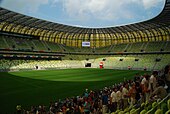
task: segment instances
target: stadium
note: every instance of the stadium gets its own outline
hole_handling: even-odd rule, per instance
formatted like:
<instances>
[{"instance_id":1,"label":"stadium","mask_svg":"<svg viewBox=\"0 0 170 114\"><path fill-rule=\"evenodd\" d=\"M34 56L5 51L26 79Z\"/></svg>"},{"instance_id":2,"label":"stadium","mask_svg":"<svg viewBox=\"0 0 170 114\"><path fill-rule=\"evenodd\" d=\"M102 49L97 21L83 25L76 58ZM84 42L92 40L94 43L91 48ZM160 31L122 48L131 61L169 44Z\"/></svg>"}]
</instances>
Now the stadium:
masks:
<instances>
[{"instance_id":1,"label":"stadium","mask_svg":"<svg viewBox=\"0 0 170 114\"><path fill-rule=\"evenodd\" d=\"M96 28L80 27L56 23L21 14L4 8L0 8L0 92L0 114L85 114L166 114L170 114L170 28L170 0L166 0L164 7L160 14L153 18L145 21L121 26L100 28ZM120 98L120 100L118 94L115 100L112 95L115 93L122 93ZM161 91L157 92L161 86ZM127 90L127 92L122 92L123 90Z\"/></svg>"}]
</instances>

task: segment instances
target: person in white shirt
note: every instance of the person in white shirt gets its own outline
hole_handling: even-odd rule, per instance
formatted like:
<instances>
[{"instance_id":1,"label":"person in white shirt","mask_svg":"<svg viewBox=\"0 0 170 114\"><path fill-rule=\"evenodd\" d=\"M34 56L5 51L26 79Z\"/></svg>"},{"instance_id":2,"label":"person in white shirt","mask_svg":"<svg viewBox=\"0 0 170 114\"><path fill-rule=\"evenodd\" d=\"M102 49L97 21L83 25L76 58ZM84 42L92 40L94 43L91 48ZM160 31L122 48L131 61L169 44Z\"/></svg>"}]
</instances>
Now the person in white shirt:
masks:
<instances>
[{"instance_id":1,"label":"person in white shirt","mask_svg":"<svg viewBox=\"0 0 170 114\"><path fill-rule=\"evenodd\" d=\"M157 81L155 75L151 75L150 79L149 80L149 86L150 92L153 92L154 88L156 88Z\"/></svg>"},{"instance_id":2,"label":"person in white shirt","mask_svg":"<svg viewBox=\"0 0 170 114\"><path fill-rule=\"evenodd\" d=\"M129 92L127 88L128 88L128 85L126 83L125 87L122 87L122 95L123 109L125 109L128 105L128 94Z\"/></svg>"},{"instance_id":3,"label":"person in white shirt","mask_svg":"<svg viewBox=\"0 0 170 114\"><path fill-rule=\"evenodd\" d=\"M111 106L111 110L110 108L111 112L115 112L117 109L117 96L116 91L117 93L117 88L115 87L112 92L110 96Z\"/></svg>"},{"instance_id":4,"label":"person in white shirt","mask_svg":"<svg viewBox=\"0 0 170 114\"><path fill-rule=\"evenodd\" d=\"M145 102L148 101L149 101L149 95L150 97L149 90L149 75L145 75L145 78L144 76L141 82L141 84L142 92L144 96Z\"/></svg>"},{"instance_id":5,"label":"person in white shirt","mask_svg":"<svg viewBox=\"0 0 170 114\"><path fill-rule=\"evenodd\" d=\"M121 93L122 89L121 87L120 89L118 89L117 93L116 91L117 101L117 107L118 109L122 109L122 91Z\"/></svg>"}]
</instances>

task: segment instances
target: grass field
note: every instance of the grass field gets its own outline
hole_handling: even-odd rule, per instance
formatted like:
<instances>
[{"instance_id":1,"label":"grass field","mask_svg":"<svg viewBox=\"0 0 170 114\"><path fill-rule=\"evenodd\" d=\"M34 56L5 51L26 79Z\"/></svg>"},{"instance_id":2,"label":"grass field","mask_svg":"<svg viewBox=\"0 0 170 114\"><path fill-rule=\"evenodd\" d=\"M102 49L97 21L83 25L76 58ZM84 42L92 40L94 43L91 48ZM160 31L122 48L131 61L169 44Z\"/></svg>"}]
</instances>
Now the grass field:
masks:
<instances>
[{"instance_id":1,"label":"grass field","mask_svg":"<svg viewBox=\"0 0 170 114\"><path fill-rule=\"evenodd\" d=\"M125 71L121 70L101 69L63 69L61 70L52 70L44 71L46 70L33 71L11 72L7 73L3 72L0 72L0 114L6 114L4 113L10 114L14 113L17 104L21 104L23 108L27 109L31 109L29 108L34 105L39 105L43 104L48 106L51 101L56 101L56 100L74 96L80 95L84 92L85 88L91 89L93 90L100 89L106 86L110 86L116 83L121 82L125 79L123 78L130 79L134 77L135 73L145 74L144 73L144 71L131 71L127 70Z\"/></svg>"}]
</instances>

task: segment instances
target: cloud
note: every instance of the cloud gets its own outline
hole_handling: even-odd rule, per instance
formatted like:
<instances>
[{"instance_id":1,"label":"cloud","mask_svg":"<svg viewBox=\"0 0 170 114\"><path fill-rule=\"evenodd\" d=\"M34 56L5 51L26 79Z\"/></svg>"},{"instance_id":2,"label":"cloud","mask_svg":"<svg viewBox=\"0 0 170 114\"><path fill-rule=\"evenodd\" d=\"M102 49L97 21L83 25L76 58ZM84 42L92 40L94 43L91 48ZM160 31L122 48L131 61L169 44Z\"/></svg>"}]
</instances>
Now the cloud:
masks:
<instances>
[{"instance_id":1,"label":"cloud","mask_svg":"<svg viewBox=\"0 0 170 114\"><path fill-rule=\"evenodd\" d=\"M142 3L145 9L149 9L150 8L155 7L162 2L166 1L164 0L142 0Z\"/></svg>"},{"instance_id":2,"label":"cloud","mask_svg":"<svg viewBox=\"0 0 170 114\"><path fill-rule=\"evenodd\" d=\"M138 0L128 0L124 1L110 0L55 0L55 2L57 5L59 1L60 2L62 3L64 12L65 12L71 17L75 18L79 18L80 20L85 19L91 19L91 17L96 18L94 19L105 20L109 20L121 18L126 18L133 17L133 13L129 13L131 12L123 7L131 3L136 4L137 1L138 3ZM129 6L128 9L130 9Z\"/></svg>"},{"instance_id":3,"label":"cloud","mask_svg":"<svg viewBox=\"0 0 170 114\"><path fill-rule=\"evenodd\" d=\"M20 11L29 12L33 12L33 13L38 11L39 7L42 5L48 4L49 0L3 0L1 4L3 7L6 7L11 9L15 11Z\"/></svg>"},{"instance_id":4,"label":"cloud","mask_svg":"<svg viewBox=\"0 0 170 114\"><path fill-rule=\"evenodd\" d=\"M76 19L80 21L86 21L94 19L101 20L109 21L113 21L114 19L115 23L117 20L124 19L130 20L137 17L139 18L141 16L142 19L143 13L143 12L147 12L147 10L153 7L155 7L161 2L163 2L163 0L118 0L120 1L116 0L54 0L56 5L60 2L63 6L63 12L64 12L71 18Z\"/></svg>"}]
</instances>

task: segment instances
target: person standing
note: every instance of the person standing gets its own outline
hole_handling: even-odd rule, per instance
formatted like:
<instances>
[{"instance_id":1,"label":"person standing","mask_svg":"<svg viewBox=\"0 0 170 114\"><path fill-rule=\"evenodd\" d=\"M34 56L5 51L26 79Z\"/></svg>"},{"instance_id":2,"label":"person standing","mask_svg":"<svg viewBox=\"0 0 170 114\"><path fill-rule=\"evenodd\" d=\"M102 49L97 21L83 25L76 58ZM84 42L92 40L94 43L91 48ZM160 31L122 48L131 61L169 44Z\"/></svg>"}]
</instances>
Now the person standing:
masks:
<instances>
[{"instance_id":1,"label":"person standing","mask_svg":"<svg viewBox=\"0 0 170 114\"><path fill-rule=\"evenodd\" d=\"M117 99L117 107L120 111L121 110L123 106L122 103L123 105L122 100L122 87L121 89L120 87L116 93Z\"/></svg>"},{"instance_id":2,"label":"person standing","mask_svg":"<svg viewBox=\"0 0 170 114\"><path fill-rule=\"evenodd\" d=\"M122 102L123 106L123 110L124 109L128 106L128 91L129 93L128 88L128 84L126 84L123 86L122 93L122 100L123 104Z\"/></svg>"},{"instance_id":3,"label":"person standing","mask_svg":"<svg viewBox=\"0 0 170 114\"><path fill-rule=\"evenodd\" d=\"M21 114L22 112L21 105L19 103L16 107L17 114Z\"/></svg>"},{"instance_id":4,"label":"person standing","mask_svg":"<svg viewBox=\"0 0 170 114\"><path fill-rule=\"evenodd\" d=\"M111 106L111 110L110 108L111 112L115 112L117 109L117 96L116 91L117 93L117 87L115 87L112 92L110 96Z\"/></svg>"},{"instance_id":5,"label":"person standing","mask_svg":"<svg viewBox=\"0 0 170 114\"><path fill-rule=\"evenodd\" d=\"M136 98L135 100L136 96L136 87L135 83L133 83L130 88L129 91L130 102L130 106L133 106L136 102Z\"/></svg>"},{"instance_id":6,"label":"person standing","mask_svg":"<svg viewBox=\"0 0 170 114\"><path fill-rule=\"evenodd\" d=\"M167 65L165 68L165 72L164 72L166 84L167 84L168 88L167 89L169 93L170 91L170 65Z\"/></svg>"},{"instance_id":7,"label":"person standing","mask_svg":"<svg viewBox=\"0 0 170 114\"><path fill-rule=\"evenodd\" d=\"M102 113L105 114L108 110L108 95L106 90L104 90L102 97Z\"/></svg>"},{"instance_id":8,"label":"person standing","mask_svg":"<svg viewBox=\"0 0 170 114\"><path fill-rule=\"evenodd\" d=\"M150 76L149 81L149 89L151 93L153 92L156 87L157 82L156 77L156 73L152 72L154 73Z\"/></svg>"}]
</instances>

